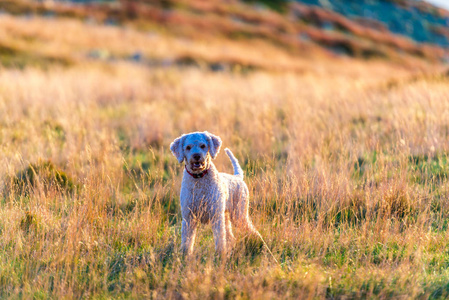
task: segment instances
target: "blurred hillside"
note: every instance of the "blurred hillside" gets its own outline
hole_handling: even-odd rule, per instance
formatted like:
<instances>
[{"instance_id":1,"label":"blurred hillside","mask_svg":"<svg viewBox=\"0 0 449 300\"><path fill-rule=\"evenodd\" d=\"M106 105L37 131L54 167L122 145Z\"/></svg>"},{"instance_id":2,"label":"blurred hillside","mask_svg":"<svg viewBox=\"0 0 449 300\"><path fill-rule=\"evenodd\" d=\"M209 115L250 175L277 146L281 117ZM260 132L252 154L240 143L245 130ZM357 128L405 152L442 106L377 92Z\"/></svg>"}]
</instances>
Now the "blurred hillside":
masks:
<instances>
[{"instance_id":1,"label":"blurred hillside","mask_svg":"<svg viewBox=\"0 0 449 300\"><path fill-rule=\"evenodd\" d=\"M358 1L350 1L336 0L332 1L308 0L301 0L300 2L309 5L313 5L328 9L345 16L358 23L382 31L389 31L395 34L406 36L415 41L421 43L427 43L436 44L445 47L449 47L449 13L443 9L434 6L424 1L409 1L411 0L391 1L387 0L381 1L364 0ZM331 27L333 24L323 24Z\"/></svg>"},{"instance_id":2,"label":"blurred hillside","mask_svg":"<svg viewBox=\"0 0 449 300\"><path fill-rule=\"evenodd\" d=\"M74 18L89 24L98 24L130 28L143 33L161 33L191 39L207 41L220 39L219 43L230 43L258 45L262 44L288 56L302 56L353 57L365 59L379 59L408 64L418 61L425 61L434 63L445 62L449 59L449 13L424 2L403 0L393 1L325 1L321 0L289 1L257 1L151 0L91 1L84 0L62 1L4 0L0 4L3 14L30 18L37 16L52 20L56 17ZM206 63L210 68L220 70L239 65L249 70L255 68L284 69L271 62L254 61L252 55L242 56L241 51L223 58L205 51L200 54L193 51L186 51L170 58L170 62L175 62L184 65L199 65ZM160 58L149 57L141 50L130 54L134 60L144 60L150 64L161 65L168 63ZM3 38L1 56L10 58L16 49ZM111 50L91 49L88 56L92 58L111 57Z\"/></svg>"}]
</instances>

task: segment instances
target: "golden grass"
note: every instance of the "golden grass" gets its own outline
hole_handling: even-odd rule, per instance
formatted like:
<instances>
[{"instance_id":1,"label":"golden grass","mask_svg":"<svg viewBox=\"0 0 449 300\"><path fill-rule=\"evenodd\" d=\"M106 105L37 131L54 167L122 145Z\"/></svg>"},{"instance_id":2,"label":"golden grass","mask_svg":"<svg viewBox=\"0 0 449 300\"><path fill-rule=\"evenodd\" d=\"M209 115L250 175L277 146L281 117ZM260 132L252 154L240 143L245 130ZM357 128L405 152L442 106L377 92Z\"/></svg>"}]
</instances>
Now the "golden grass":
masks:
<instances>
[{"instance_id":1,"label":"golden grass","mask_svg":"<svg viewBox=\"0 0 449 300\"><path fill-rule=\"evenodd\" d=\"M449 110L447 77L414 75L408 68L374 61L364 62L346 59L300 59L270 47L269 58L256 57L257 50L237 43L230 46L240 58L276 65L277 59L301 65L302 72L211 72L203 68L151 67L119 60L108 62L91 62L81 51L102 47L112 53L132 53L137 47L150 56L170 57L184 51L217 53L220 58L220 39L206 46L194 40L185 45L182 39L158 33L156 44L140 33L130 30L83 24L79 21L34 19L28 21L2 16L0 23L7 44L17 38L27 51L55 52L72 60L75 64L68 68L50 65L45 68L1 69L0 74L0 154L1 174L0 213L0 298L331 298L448 297L448 238ZM242 163L251 195L251 217L281 264L275 264L266 252L244 240L244 233L238 232L238 244L229 259L221 262L214 254L212 233L207 225L200 231L193 257L186 259L180 253L180 221L179 194L182 168L168 150L170 142L180 134L195 130L207 130L220 136ZM215 163L219 170L231 172L231 163L221 152ZM19 37L26 34L36 37L35 45ZM48 49L39 45L50 36ZM62 175L73 185L60 184Z\"/></svg>"}]
</instances>

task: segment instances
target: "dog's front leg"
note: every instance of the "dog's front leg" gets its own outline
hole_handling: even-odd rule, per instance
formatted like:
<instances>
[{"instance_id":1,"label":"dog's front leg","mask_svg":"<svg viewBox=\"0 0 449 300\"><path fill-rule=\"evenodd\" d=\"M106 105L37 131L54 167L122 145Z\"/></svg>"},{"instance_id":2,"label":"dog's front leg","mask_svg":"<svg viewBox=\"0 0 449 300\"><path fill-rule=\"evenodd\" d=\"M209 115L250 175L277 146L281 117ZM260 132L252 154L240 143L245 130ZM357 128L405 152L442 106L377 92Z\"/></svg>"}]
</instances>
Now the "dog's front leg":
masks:
<instances>
[{"instance_id":1,"label":"dog's front leg","mask_svg":"<svg viewBox=\"0 0 449 300\"><path fill-rule=\"evenodd\" d=\"M226 237L226 243L228 248L232 248L233 245L235 241L235 238L232 231L232 225L230 217L230 214L227 210L225 213L225 219Z\"/></svg>"},{"instance_id":2,"label":"dog's front leg","mask_svg":"<svg viewBox=\"0 0 449 300\"><path fill-rule=\"evenodd\" d=\"M197 225L195 220L189 215L185 216L183 216L181 234L181 249L184 255L185 254L190 255L192 252L196 234L196 227Z\"/></svg>"},{"instance_id":3,"label":"dog's front leg","mask_svg":"<svg viewBox=\"0 0 449 300\"><path fill-rule=\"evenodd\" d=\"M226 250L226 235L225 218L224 207L223 210L219 210L215 212L212 222L212 227L215 243L215 249L217 253L221 255L225 254Z\"/></svg>"}]
</instances>

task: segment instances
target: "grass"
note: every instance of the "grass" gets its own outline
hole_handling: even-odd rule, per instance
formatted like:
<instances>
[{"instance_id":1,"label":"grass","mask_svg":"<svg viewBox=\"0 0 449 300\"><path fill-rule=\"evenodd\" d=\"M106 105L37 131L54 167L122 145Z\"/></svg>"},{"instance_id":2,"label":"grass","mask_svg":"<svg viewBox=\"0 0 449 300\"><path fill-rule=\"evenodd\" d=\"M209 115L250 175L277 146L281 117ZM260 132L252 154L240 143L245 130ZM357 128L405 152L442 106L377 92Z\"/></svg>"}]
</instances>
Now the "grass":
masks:
<instances>
[{"instance_id":1,"label":"grass","mask_svg":"<svg viewBox=\"0 0 449 300\"><path fill-rule=\"evenodd\" d=\"M315 56L299 57L259 41L231 41L217 37L207 44L201 39L187 39L159 31L147 34L128 28L94 25L71 19L30 19L2 16L0 26L8 29L3 37L3 46L42 56L56 55L70 60L70 65L46 61L44 66L3 64L0 73L0 160L2 167L0 178L0 298L364 298L447 298L449 293L448 253L449 196L448 173L448 77L440 74L441 66L424 63L402 64ZM180 134L197 130L207 130L218 135L240 160L251 195L250 215L280 264L275 263L257 240L251 240L236 228L237 243L229 258L221 260L215 256L211 227L205 226L199 231L193 256L185 259L179 251L181 222L179 198L182 168L169 150L170 142ZM121 58L141 50L144 56L162 59L185 56L200 61L207 55L221 61L230 56L238 58L238 64L249 61L256 67L243 72L230 68L218 71L199 65L170 64L158 66ZM221 152L215 162L219 171L232 172L232 166ZM115 59L93 59L88 56L89 51L101 47Z\"/></svg>"}]
</instances>

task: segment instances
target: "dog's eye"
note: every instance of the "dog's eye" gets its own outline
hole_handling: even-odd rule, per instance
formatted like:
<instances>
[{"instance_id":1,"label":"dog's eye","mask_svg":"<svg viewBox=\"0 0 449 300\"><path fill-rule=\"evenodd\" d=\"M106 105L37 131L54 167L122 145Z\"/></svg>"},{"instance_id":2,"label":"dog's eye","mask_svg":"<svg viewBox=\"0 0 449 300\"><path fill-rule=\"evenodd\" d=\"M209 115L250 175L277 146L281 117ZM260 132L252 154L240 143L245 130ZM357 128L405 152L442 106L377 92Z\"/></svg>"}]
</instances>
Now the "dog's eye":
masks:
<instances>
[{"instance_id":1,"label":"dog's eye","mask_svg":"<svg viewBox=\"0 0 449 300\"><path fill-rule=\"evenodd\" d=\"M189 146L187 146L186 149L188 151L192 148Z\"/></svg>"},{"instance_id":2,"label":"dog's eye","mask_svg":"<svg viewBox=\"0 0 449 300\"><path fill-rule=\"evenodd\" d=\"M205 149L206 146L203 144L199 147L201 147L201 149Z\"/></svg>"}]
</instances>

